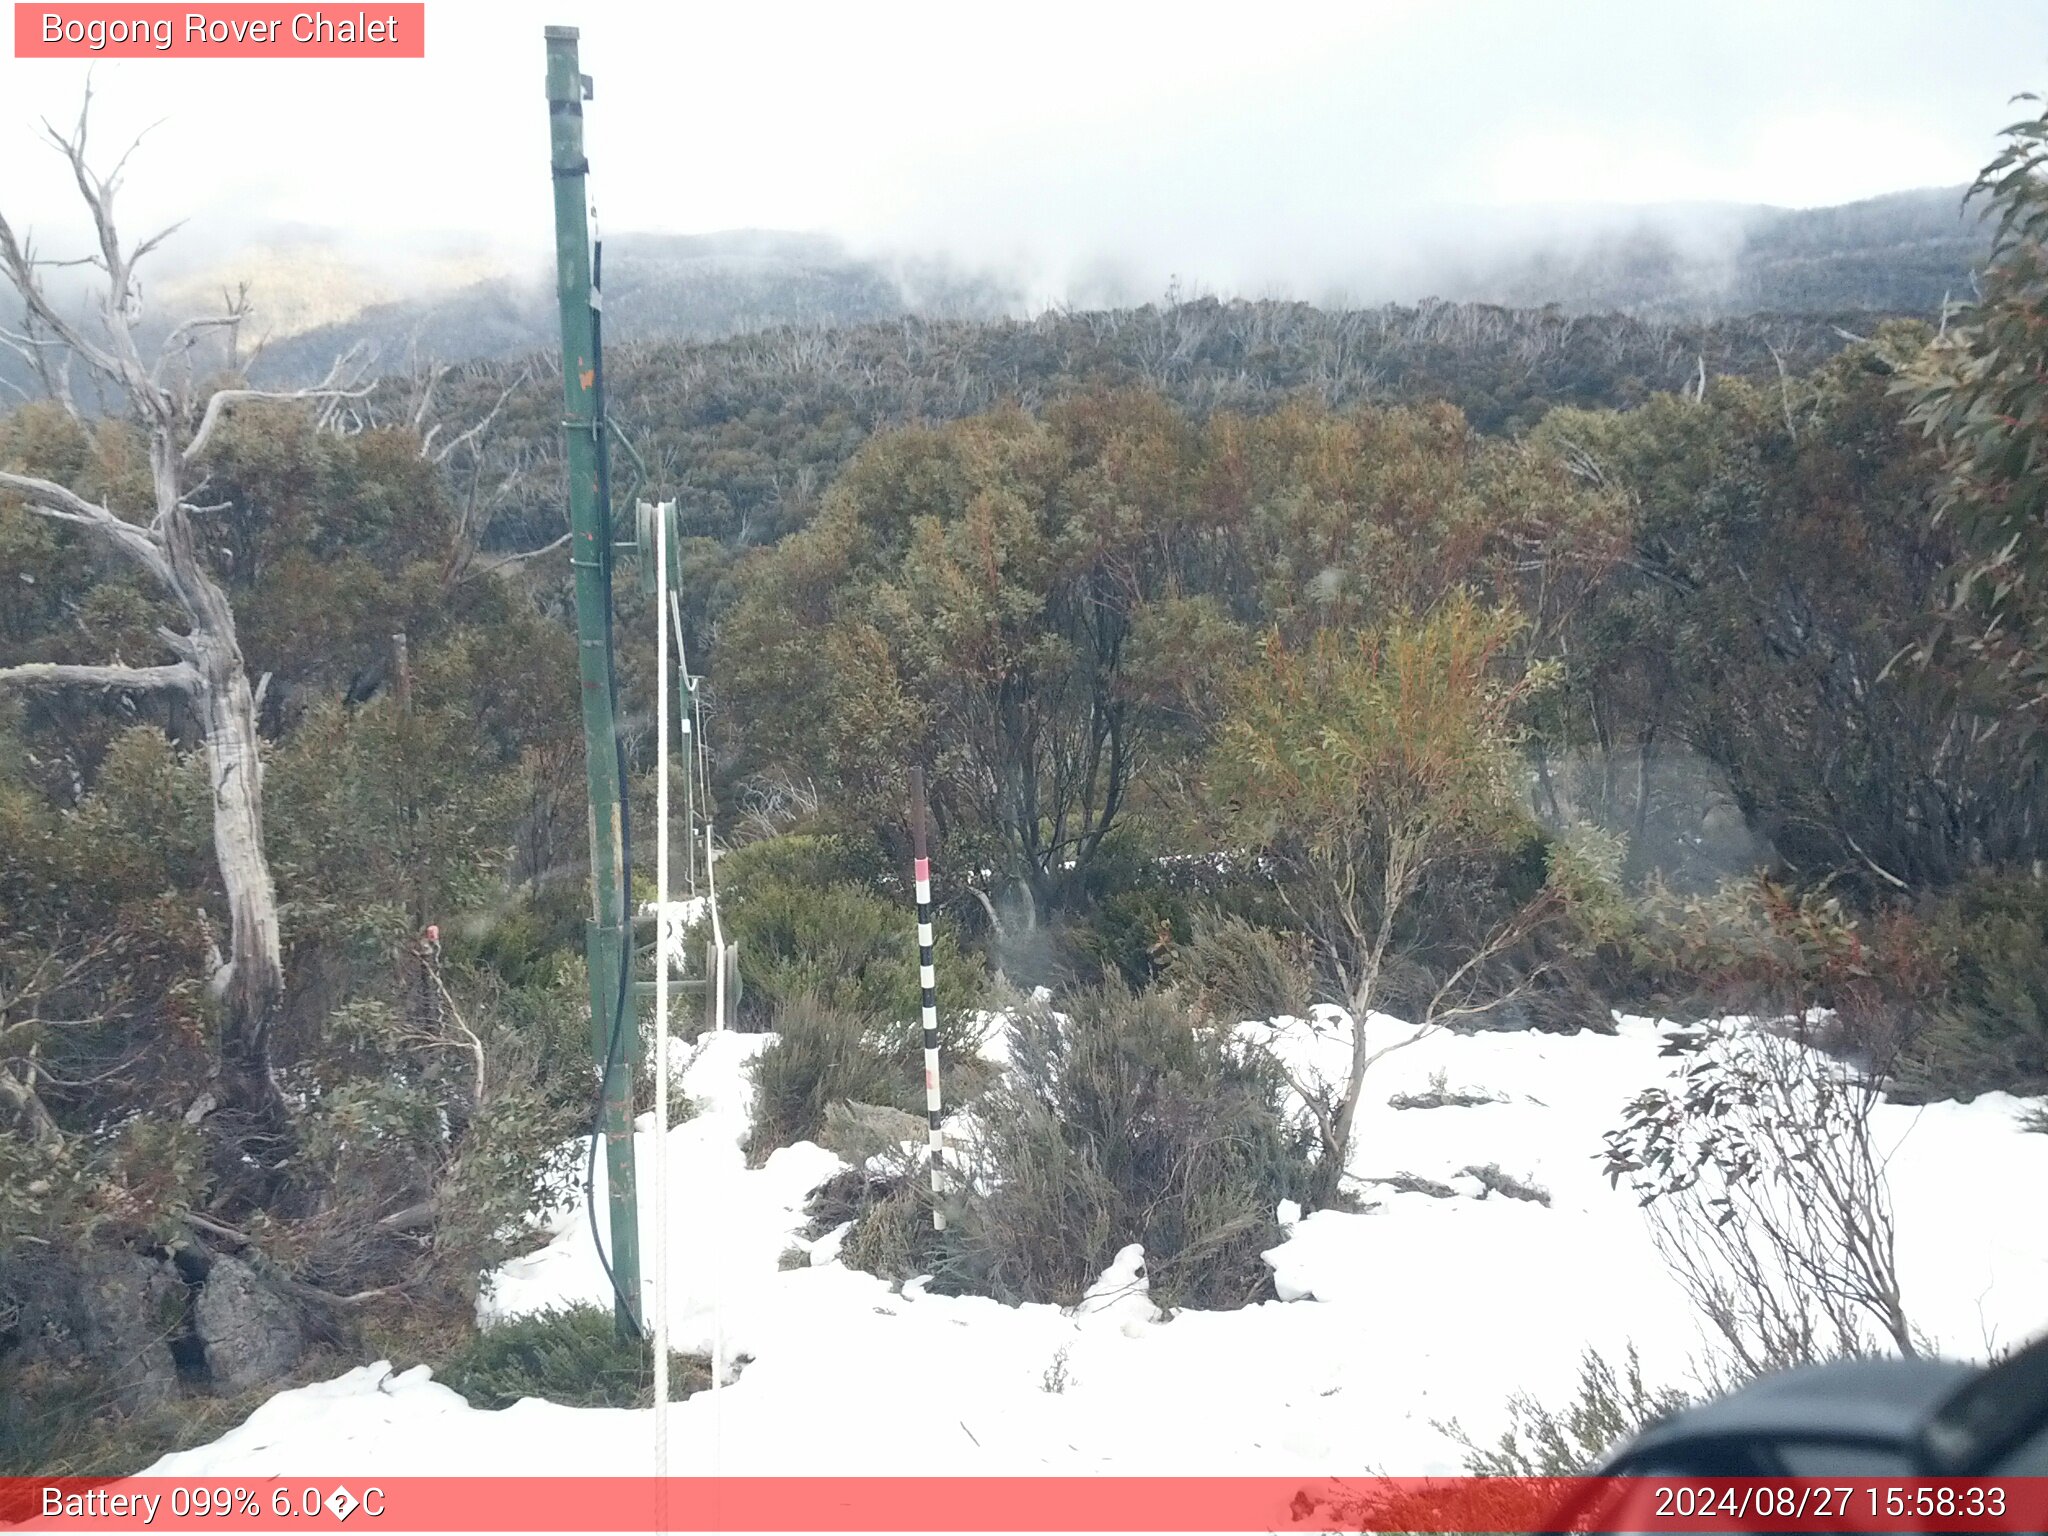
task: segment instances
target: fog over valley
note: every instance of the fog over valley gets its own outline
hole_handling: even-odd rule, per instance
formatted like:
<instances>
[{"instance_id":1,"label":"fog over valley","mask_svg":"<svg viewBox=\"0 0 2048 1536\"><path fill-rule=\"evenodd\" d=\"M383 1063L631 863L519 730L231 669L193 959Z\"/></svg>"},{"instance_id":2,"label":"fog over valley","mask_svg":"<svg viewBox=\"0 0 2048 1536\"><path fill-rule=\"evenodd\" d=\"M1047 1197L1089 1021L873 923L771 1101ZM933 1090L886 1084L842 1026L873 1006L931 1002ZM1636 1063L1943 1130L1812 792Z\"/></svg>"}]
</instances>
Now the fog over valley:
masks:
<instances>
[{"instance_id":1,"label":"fog over valley","mask_svg":"<svg viewBox=\"0 0 2048 1536\"><path fill-rule=\"evenodd\" d=\"M1276 5L1250 48L1229 8L1195 5L1165 24L1141 8L1035 7L1028 18L913 4L870 15L804 3L675 15L602 2L573 8L604 110L591 118L595 213L610 242L621 334L711 336L776 324L853 323L898 314L1011 316L1205 296L1294 299L1333 308L1447 298L1675 316L1841 308L1929 313L1967 277L1980 237L1959 211L1959 190L2009 116L2013 69L2048 52L2048 18L2020 0L1943 10L1897 3L1646 10L1621 4ZM522 108L540 89L533 39L560 7L442 3L432 7L425 61L303 61L255 72L219 60L105 61L93 67L102 144L157 124L131 164L125 196L132 225L190 221L152 260L150 303L164 323L246 280L262 333L279 342L327 327L454 356L496 355L545 340L550 226L541 124ZM87 67L71 61L1 61L10 202L54 256L81 240L61 162L32 143L37 120L75 117ZM315 98L365 103L312 137L251 132Z\"/></svg>"}]
</instances>

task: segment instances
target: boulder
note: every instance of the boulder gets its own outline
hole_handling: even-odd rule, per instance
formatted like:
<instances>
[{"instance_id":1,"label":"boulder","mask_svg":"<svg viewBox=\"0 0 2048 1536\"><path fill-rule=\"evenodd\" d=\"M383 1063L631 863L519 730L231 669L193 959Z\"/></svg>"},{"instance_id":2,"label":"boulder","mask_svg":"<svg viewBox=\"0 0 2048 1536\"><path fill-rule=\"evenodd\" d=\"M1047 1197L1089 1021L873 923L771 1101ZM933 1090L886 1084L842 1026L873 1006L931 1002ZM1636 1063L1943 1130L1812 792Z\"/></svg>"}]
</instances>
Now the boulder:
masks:
<instances>
[{"instance_id":1,"label":"boulder","mask_svg":"<svg viewBox=\"0 0 2048 1536\"><path fill-rule=\"evenodd\" d=\"M86 1242L66 1252L28 1250L0 1272L0 1312L11 1319L12 1347L6 1350L9 1366L22 1372L95 1382L112 1405L131 1413L163 1403L178 1394L180 1376L174 1349L186 1334L189 1290L171 1262L115 1243Z\"/></svg>"},{"instance_id":2,"label":"boulder","mask_svg":"<svg viewBox=\"0 0 2048 1536\"><path fill-rule=\"evenodd\" d=\"M203 1351L207 1374L217 1389L237 1391L274 1382L287 1373L305 1354L308 1344L305 1320L299 1307L242 1260L220 1255L213 1260L194 1302L193 1329Z\"/></svg>"}]
</instances>

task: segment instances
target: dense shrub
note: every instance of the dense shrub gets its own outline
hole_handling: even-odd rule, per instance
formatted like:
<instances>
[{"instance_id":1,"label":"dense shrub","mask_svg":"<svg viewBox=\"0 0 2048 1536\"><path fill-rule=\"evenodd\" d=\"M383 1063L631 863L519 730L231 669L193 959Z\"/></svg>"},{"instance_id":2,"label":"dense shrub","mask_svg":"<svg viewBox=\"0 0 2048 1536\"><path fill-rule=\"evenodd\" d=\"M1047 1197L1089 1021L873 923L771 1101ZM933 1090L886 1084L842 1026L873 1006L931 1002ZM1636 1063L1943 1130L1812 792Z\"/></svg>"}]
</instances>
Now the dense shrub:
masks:
<instances>
[{"instance_id":1,"label":"dense shrub","mask_svg":"<svg viewBox=\"0 0 2048 1536\"><path fill-rule=\"evenodd\" d=\"M1081 915L1066 920L1056 932L1061 961L1060 973L1089 986L1116 979L1132 987L1143 987L1161 975L1179 946L1191 938L1191 925L1184 900L1175 892L1156 884L1143 884L1106 896Z\"/></svg>"},{"instance_id":2,"label":"dense shrub","mask_svg":"<svg viewBox=\"0 0 2048 1536\"><path fill-rule=\"evenodd\" d=\"M1232 913L1206 917L1195 923L1192 941L1181 948L1174 961L1176 979L1199 1000L1205 1012L1221 1021L1264 1020L1285 1016L1306 1017L1312 1002L1312 958L1299 941L1253 924Z\"/></svg>"},{"instance_id":3,"label":"dense shrub","mask_svg":"<svg viewBox=\"0 0 2048 1536\"><path fill-rule=\"evenodd\" d=\"M728 938L738 942L748 1013L758 1021L798 995L809 995L846 1011L887 1021L917 1020L920 997L914 912L907 897L891 900L847 877L853 855L839 839L803 835L765 840L729 854L719 865L722 914ZM936 937L934 958L941 1012L953 1013L972 1005L981 992L983 978L979 960L962 953L953 934L941 925Z\"/></svg>"},{"instance_id":4,"label":"dense shrub","mask_svg":"<svg viewBox=\"0 0 2048 1536\"><path fill-rule=\"evenodd\" d=\"M1912 1087L1931 1093L1966 1095L1997 1088L2019 1093L2048 1092L2048 881L2021 875L1978 878L1944 895L1927 916L1928 937L1945 983L1933 1005L1931 1021L1914 1038L1903 1075Z\"/></svg>"},{"instance_id":5,"label":"dense shrub","mask_svg":"<svg viewBox=\"0 0 2048 1536\"><path fill-rule=\"evenodd\" d=\"M893 1180L868 1191L841 1251L842 1261L851 1267L899 1282L919 1273L945 1268L946 1235L934 1232L930 1186L921 1176Z\"/></svg>"},{"instance_id":6,"label":"dense shrub","mask_svg":"<svg viewBox=\"0 0 2048 1536\"><path fill-rule=\"evenodd\" d=\"M590 899L580 884L553 882L515 891L513 897L474 921L451 925L443 934L450 959L471 959L514 989L550 986L564 957L582 955Z\"/></svg>"},{"instance_id":7,"label":"dense shrub","mask_svg":"<svg viewBox=\"0 0 2048 1536\"><path fill-rule=\"evenodd\" d=\"M1192 937L1190 902L1200 893L1192 861L1163 858L1155 839L1122 826L1106 838L1087 863L1063 874L1056 891L1056 911L1046 922L1048 973L1042 979L1004 953L1005 968L1021 984L1042 980L1056 990L1117 980L1139 989L1162 976L1177 948ZM1023 953L1014 959L1025 962L1034 957Z\"/></svg>"},{"instance_id":8,"label":"dense shrub","mask_svg":"<svg viewBox=\"0 0 2048 1536\"><path fill-rule=\"evenodd\" d=\"M743 902L750 891L772 884L822 885L867 882L885 865L880 849L839 834L805 831L794 831L750 841L719 855L715 870L722 897L731 902Z\"/></svg>"},{"instance_id":9,"label":"dense shrub","mask_svg":"<svg viewBox=\"0 0 2048 1536\"><path fill-rule=\"evenodd\" d=\"M815 993L799 992L780 1001L768 1019L775 1036L750 1066L755 1090L752 1127L747 1146L750 1161L758 1162L775 1148L822 1136L828 1107L844 1100L909 1108L899 1061L893 1060L885 1030L871 1018L843 1010Z\"/></svg>"},{"instance_id":10,"label":"dense shrub","mask_svg":"<svg viewBox=\"0 0 2048 1536\"><path fill-rule=\"evenodd\" d=\"M953 1280L1006 1301L1075 1302L1125 1243L1140 1242L1146 1250L1151 1292L1162 1305L1239 1306L1269 1292L1269 1273L1258 1255L1277 1242L1276 1203L1308 1192L1310 1140L1286 1115L1282 1078L1271 1061L1200 1020L1171 992L1134 993L1113 985L1078 997L1068 1018L1039 1009L1016 1018L1011 1043L1012 1070L981 1101L981 1189L962 1204Z\"/></svg>"},{"instance_id":11,"label":"dense shrub","mask_svg":"<svg viewBox=\"0 0 2048 1536\"><path fill-rule=\"evenodd\" d=\"M499 1324L475 1335L459 1354L435 1371L436 1377L479 1408L497 1410L530 1396L573 1407L645 1407L652 1403L652 1347L646 1339L619 1339L610 1307L580 1306ZM709 1373L703 1360L672 1353L671 1378L672 1401L684 1398L709 1385Z\"/></svg>"},{"instance_id":12,"label":"dense shrub","mask_svg":"<svg viewBox=\"0 0 2048 1536\"><path fill-rule=\"evenodd\" d=\"M803 1140L832 1141L826 1134L829 1110L847 1101L914 1114L922 1127L926 1113L922 1029L916 1018L894 1022L851 1011L813 991L799 991L778 1004L767 1020L776 1037L756 1058L751 1069L756 1092L749 1154L758 1161L777 1147ZM990 1070L978 1053L979 1031L967 1014L941 1015L939 1042L949 1112L974 1100L985 1088Z\"/></svg>"}]
</instances>

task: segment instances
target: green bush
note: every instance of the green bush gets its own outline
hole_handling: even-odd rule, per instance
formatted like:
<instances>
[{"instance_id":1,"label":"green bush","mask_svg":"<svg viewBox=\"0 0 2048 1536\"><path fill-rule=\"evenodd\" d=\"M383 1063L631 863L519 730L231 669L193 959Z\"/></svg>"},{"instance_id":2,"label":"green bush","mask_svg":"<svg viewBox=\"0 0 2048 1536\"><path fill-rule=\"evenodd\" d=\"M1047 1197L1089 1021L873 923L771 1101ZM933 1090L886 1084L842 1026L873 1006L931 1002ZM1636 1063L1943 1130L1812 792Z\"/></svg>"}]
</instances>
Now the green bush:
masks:
<instances>
[{"instance_id":1,"label":"green bush","mask_svg":"<svg viewBox=\"0 0 2048 1536\"><path fill-rule=\"evenodd\" d=\"M478 1333L435 1376L479 1408L499 1410L530 1396L574 1407L646 1407L652 1403L652 1348L648 1340L618 1338L612 1308L579 1306L499 1324ZM676 1400L709 1386L709 1373L704 1361L675 1353L671 1358L671 1388Z\"/></svg>"},{"instance_id":2,"label":"green bush","mask_svg":"<svg viewBox=\"0 0 2048 1536\"><path fill-rule=\"evenodd\" d=\"M917 1020L920 1002L914 910L907 896L891 900L847 877L851 856L839 839L799 835L750 844L720 860L720 897L727 938L738 941L747 1010L754 1019L764 1018L783 1002L804 994L848 1012L889 1021ZM951 1014L972 1006L982 993L983 977L980 960L962 953L951 930L939 927L934 956L940 1012Z\"/></svg>"},{"instance_id":3,"label":"green bush","mask_svg":"<svg viewBox=\"0 0 2048 1536\"><path fill-rule=\"evenodd\" d=\"M776 1038L757 1055L750 1068L755 1090L752 1126L747 1145L749 1160L757 1163L775 1148L822 1137L828 1106L843 1100L915 1108L910 1102L899 1054L891 1049L888 1033L871 1018L845 1011L813 992L799 992L780 1001L768 1019Z\"/></svg>"},{"instance_id":4,"label":"green bush","mask_svg":"<svg viewBox=\"0 0 2048 1536\"><path fill-rule=\"evenodd\" d=\"M1052 984L1092 986L1116 979L1140 989L1159 978L1177 949L1191 937L1189 881L1180 874L1187 866L1161 862L1152 843L1132 830L1121 828L1107 837L1084 866L1064 877L1057 891L1058 914L1046 927L1057 957Z\"/></svg>"},{"instance_id":5,"label":"green bush","mask_svg":"<svg viewBox=\"0 0 2048 1536\"><path fill-rule=\"evenodd\" d=\"M476 918L451 925L442 933L451 964L474 958L475 963L491 971L508 986L515 989L547 987L565 959L578 960L583 956L589 899L580 885L557 881L514 893L514 899Z\"/></svg>"},{"instance_id":6,"label":"green bush","mask_svg":"<svg viewBox=\"0 0 2048 1536\"><path fill-rule=\"evenodd\" d=\"M749 1156L757 1161L776 1148L804 1140L826 1141L828 1111L841 1101L884 1106L914 1115L922 1125L926 1114L922 1026L915 1020L891 1022L853 1012L813 991L800 991L778 1004L766 1021L777 1038L762 1050L750 1068L756 1090ZM939 1038L948 1110L956 1109L978 1098L991 1073L976 1049L977 1041L965 1015L942 1016Z\"/></svg>"},{"instance_id":7,"label":"green bush","mask_svg":"<svg viewBox=\"0 0 2048 1536\"><path fill-rule=\"evenodd\" d=\"M1273 1061L1199 1019L1170 992L1133 993L1115 984L1078 997L1067 1020L1040 1009L1017 1018L1011 1042L1012 1069L981 1101L983 1190L964 1199L951 1281L1006 1301L1075 1302L1123 1245L1144 1244L1152 1295L1163 1306L1239 1307L1272 1292L1261 1252L1279 1241L1276 1204L1309 1193L1311 1137L1286 1114L1284 1083Z\"/></svg>"},{"instance_id":8,"label":"green bush","mask_svg":"<svg viewBox=\"0 0 2048 1536\"><path fill-rule=\"evenodd\" d=\"M1998 1089L2024 1094L2048 1091L2048 882L2023 875L1997 875L1975 879L1943 895L1925 917L1932 952L1945 983L1932 1009L1932 1018L1912 1042L1902 1077L1916 1090L1932 1094L1969 1094Z\"/></svg>"},{"instance_id":9,"label":"green bush","mask_svg":"<svg viewBox=\"0 0 2048 1536\"><path fill-rule=\"evenodd\" d=\"M834 884L866 884L886 865L880 849L834 833L792 832L740 845L720 855L715 869L722 899L742 902L749 891L771 884L823 885Z\"/></svg>"},{"instance_id":10,"label":"green bush","mask_svg":"<svg viewBox=\"0 0 2048 1536\"><path fill-rule=\"evenodd\" d=\"M1283 1016L1306 1017L1312 1002L1313 973L1311 956L1299 941L1253 924L1234 914L1217 914L1196 921L1192 941L1181 948L1174 960L1175 977L1196 996L1207 1013L1221 1021L1265 1020Z\"/></svg>"}]
</instances>

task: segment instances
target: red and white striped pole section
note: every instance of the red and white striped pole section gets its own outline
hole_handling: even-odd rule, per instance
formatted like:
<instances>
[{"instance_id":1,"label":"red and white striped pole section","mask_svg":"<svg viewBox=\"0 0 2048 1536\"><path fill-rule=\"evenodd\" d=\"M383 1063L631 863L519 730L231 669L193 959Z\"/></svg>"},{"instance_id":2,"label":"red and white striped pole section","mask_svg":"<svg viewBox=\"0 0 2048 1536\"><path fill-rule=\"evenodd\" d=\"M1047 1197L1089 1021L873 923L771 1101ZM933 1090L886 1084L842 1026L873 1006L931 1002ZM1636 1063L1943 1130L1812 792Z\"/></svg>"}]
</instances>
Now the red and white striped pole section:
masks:
<instances>
[{"instance_id":1,"label":"red and white striped pole section","mask_svg":"<svg viewBox=\"0 0 2048 1536\"><path fill-rule=\"evenodd\" d=\"M945 1231L946 1223L941 1203L943 1164L942 1158L941 1097L938 1022L936 1004L930 874L927 843L925 777L921 767L911 767L912 830L926 1097L928 1116L928 1154L933 1202L933 1222L935 1231Z\"/></svg>"}]
</instances>

